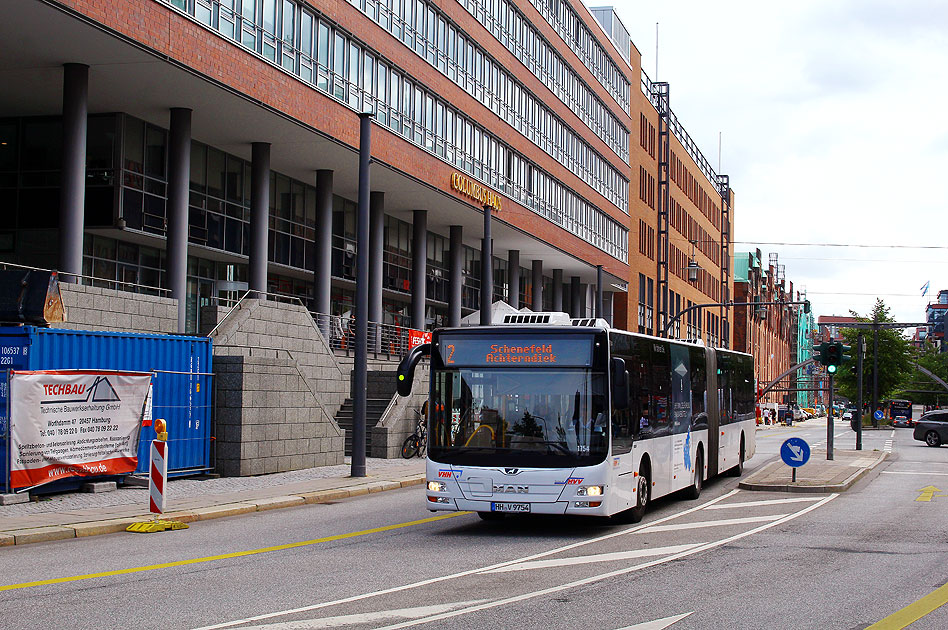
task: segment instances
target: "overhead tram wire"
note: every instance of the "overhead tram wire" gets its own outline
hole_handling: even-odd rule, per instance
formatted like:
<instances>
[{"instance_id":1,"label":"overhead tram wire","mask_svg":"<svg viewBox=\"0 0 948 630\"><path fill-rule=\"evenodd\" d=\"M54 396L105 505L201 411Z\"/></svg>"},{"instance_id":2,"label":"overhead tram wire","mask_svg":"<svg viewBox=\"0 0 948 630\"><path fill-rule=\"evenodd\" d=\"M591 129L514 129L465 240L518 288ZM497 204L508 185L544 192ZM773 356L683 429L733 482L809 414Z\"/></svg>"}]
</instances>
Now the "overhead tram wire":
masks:
<instances>
[{"instance_id":1,"label":"overhead tram wire","mask_svg":"<svg viewBox=\"0 0 948 630\"><path fill-rule=\"evenodd\" d=\"M732 243L746 245L789 246L820 247L842 247L865 248L888 249L921 249L944 250L948 249L948 245L896 245L837 243L811 243L789 242L741 241L732 241Z\"/></svg>"}]
</instances>

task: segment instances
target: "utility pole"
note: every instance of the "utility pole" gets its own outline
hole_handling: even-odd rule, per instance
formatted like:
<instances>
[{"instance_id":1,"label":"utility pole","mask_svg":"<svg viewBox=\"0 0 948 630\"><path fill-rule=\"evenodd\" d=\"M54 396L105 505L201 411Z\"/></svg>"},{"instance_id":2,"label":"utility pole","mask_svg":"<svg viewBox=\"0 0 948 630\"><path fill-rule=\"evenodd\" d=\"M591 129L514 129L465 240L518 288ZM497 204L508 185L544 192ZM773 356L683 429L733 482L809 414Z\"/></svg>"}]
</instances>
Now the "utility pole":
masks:
<instances>
[{"instance_id":1,"label":"utility pole","mask_svg":"<svg viewBox=\"0 0 948 630\"><path fill-rule=\"evenodd\" d=\"M857 410L857 422L855 423L856 439L856 450L862 450L862 427L863 405L863 359L865 351L865 344L864 333L860 330L857 336L857 373L858 377Z\"/></svg>"}]
</instances>

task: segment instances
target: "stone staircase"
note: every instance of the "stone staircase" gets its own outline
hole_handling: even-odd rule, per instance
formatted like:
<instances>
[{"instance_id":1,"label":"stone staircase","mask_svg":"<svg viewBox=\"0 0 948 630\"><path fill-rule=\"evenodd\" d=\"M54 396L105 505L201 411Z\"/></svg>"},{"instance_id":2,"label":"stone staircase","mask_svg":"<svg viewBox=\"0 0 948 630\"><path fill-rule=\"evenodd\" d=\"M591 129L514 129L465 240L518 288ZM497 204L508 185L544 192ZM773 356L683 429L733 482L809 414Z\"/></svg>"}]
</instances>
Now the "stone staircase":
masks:
<instances>
[{"instance_id":1,"label":"stone staircase","mask_svg":"<svg viewBox=\"0 0 948 630\"><path fill-rule=\"evenodd\" d=\"M372 430L378 423L396 392L396 372L392 370L382 370L378 371L368 371L367 376L366 424L366 454L370 456L372 448ZM341 429L345 429L345 456L351 456L352 452L353 420L353 398L347 398L334 418Z\"/></svg>"}]
</instances>

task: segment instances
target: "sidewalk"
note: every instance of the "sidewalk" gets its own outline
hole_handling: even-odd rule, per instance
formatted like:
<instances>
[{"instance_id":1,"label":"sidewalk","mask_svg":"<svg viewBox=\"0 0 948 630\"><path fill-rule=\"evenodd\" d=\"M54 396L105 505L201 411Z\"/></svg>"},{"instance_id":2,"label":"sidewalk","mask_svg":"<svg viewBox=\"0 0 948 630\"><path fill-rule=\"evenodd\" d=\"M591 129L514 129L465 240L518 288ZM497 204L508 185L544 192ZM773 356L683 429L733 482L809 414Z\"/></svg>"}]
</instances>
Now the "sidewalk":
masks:
<instances>
[{"instance_id":1,"label":"sidewalk","mask_svg":"<svg viewBox=\"0 0 948 630\"><path fill-rule=\"evenodd\" d=\"M887 457L887 452L867 450L858 451L833 448L834 459L829 462L826 458L826 449L813 449L807 463L797 469L796 482L792 482L792 469L779 459L764 466L739 483L739 488L747 490L813 493L831 493L845 491L883 461Z\"/></svg>"},{"instance_id":2,"label":"sidewalk","mask_svg":"<svg viewBox=\"0 0 948 630\"><path fill-rule=\"evenodd\" d=\"M414 458L410 460L368 458L366 464L367 477L351 478L348 457L347 464L252 477L236 477L201 480L189 479L171 479L167 486L168 511L162 517L186 523L278 508L326 502L382 491L423 484L425 476L425 459ZM124 531L129 524L154 518L148 511L148 487L123 486L112 492L94 494L84 493L69 493L54 495L39 501L10 505L0 505L0 547L81 537Z\"/></svg>"}]
</instances>

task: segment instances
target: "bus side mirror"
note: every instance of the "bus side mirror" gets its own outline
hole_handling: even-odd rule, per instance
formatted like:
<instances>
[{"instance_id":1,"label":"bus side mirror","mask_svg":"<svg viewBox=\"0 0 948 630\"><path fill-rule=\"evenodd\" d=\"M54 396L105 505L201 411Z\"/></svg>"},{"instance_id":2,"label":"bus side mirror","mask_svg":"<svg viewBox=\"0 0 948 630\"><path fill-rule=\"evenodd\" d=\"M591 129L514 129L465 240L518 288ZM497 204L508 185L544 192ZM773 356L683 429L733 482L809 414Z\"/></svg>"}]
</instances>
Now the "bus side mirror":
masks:
<instances>
[{"instance_id":1,"label":"bus side mirror","mask_svg":"<svg viewBox=\"0 0 948 630\"><path fill-rule=\"evenodd\" d=\"M415 368L423 356L430 356L431 343L425 343L416 346L410 350L408 354L402 359L397 370L397 393L403 397L408 396L411 392Z\"/></svg>"},{"instance_id":2,"label":"bus side mirror","mask_svg":"<svg viewBox=\"0 0 948 630\"><path fill-rule=\"evenodd\" d=\"M626 368L625 361L621 358L614 357L611 361L613 407L616 409L623 410L629 408L629 376Z\"/></svg>"}]
</instances>

